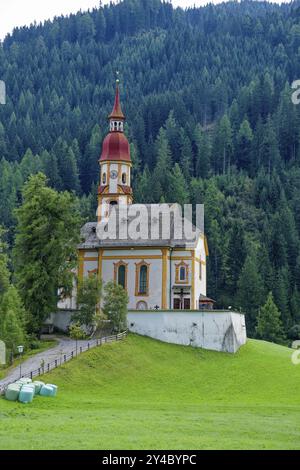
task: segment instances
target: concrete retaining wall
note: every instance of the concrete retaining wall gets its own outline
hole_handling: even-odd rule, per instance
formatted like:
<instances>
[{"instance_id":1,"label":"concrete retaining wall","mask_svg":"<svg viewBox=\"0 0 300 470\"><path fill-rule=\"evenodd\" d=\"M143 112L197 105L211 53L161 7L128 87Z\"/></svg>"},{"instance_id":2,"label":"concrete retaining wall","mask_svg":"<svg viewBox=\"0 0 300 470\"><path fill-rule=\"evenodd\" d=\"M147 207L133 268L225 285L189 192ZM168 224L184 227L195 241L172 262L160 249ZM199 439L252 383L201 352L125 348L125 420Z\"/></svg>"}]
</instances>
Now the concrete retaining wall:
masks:
<instances>
[{"instance_id":1,"label":"concrete retaining wall","mask_svg":"<svg viewBox=\"0 0 300 470\"><path fill-rule=\"evenodd\" d=\"M189 345L201 348L234 353L238 350L240 346L246 343L246 334L245 319L243 314L227 311L193 311L189 310L183 311L174 310L162 311L144 310L140 311L134 310L129 310L128 315L128 329L133 332L169 343L184 345ZM68 310L61 310L51 315L46 323L51 324L60 330L66 332L71 321L72 311Z\"/></svg>"},{"instance_id":2,"label":"concrete retaining wall","mask_svg":"<svg viewBox=\"0 0 300 470\"><path fill-rule=\"evenodd\" d=\"M151 337L165 342L183 345L189 345L206 349L234 353L246 342L246 334L245 319L243 314L227 311L218 312L210 311L179 311L175 310L165 311L136 311L130 310L128 314L128 328L132 332Z\"/></svg>"}]
</instances>

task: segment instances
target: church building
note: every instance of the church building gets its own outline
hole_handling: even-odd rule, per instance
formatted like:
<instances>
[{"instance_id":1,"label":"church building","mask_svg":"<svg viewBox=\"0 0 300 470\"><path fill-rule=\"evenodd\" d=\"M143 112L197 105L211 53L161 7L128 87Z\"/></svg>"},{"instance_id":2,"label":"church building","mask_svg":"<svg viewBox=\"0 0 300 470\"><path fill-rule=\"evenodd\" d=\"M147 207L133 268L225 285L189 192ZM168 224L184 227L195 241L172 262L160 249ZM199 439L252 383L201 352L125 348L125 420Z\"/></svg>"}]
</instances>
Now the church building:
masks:
<instances>
[{"instance_id":1,"label":"church building","mask_svg":"<svg viewBox=\"0 0 300 470\"><path fill-rule=\"evenodd\" d=\"M100 160L100 181L98 191L98 202L97 221L86 223L81 230L82 241L78 247L79 253L78 276L79 281L85 277L95 275L104 283L113 280L123 286L128 291L130 310L198 310L205 306L207 310L210 300L206 296L206 259L208 251L205 235L201 230L192 244L182 239L177 239L174 233L175 219L171 217L171 234L167 237L161 236L154 238L149 235L134 239L121 237L119 231L113 239L100 237L98 228L107 223L113 212L115 216L128 206L131 210L142 206L134 203L134 196L131 185L131 174L132 164L129 144L124 132L125 117L122 111L120 100L119 83L117 79L115 100L113 109L109 117L109 131L103 142ZM142 221L152 227L166 216L153 217L151 210L158 208L159 204L150 204L142 207L148 211ZM72 298L60 303L59 308L76 309L76 295ZM130 222L131 216L118 218L118 229L124 223Z\"/></svg>"}]
</instances>

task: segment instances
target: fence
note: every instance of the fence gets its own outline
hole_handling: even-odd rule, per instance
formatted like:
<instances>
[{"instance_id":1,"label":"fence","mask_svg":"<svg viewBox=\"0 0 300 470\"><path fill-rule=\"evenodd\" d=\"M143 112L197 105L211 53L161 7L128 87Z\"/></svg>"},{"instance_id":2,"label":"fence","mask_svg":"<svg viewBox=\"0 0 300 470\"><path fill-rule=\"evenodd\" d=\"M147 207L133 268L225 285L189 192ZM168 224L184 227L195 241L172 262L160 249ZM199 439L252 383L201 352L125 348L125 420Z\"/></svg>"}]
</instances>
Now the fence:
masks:
<instances>
[{"instance_id":1,"label":"fence","mask_svg":"<svg viewBox=\"0 0 300 470\"><path fill-rule=\"evenodd\" d=\"M25 374L22 374L21 378L28 378L33 379L33 378L44 374L49 372L54 369L69 361L78 355L91 349L100 346L104 344L122 340L126 337L127 331L118 334L100 338L88 341L87 346L78 346L74 350L67 354L61 354L60 358L48 363L43 365L43 367L40 367ZM4 394L6 389L9 384L15 381L10 381L0 386L0 395Z\"/></svg>"}]
</instances>

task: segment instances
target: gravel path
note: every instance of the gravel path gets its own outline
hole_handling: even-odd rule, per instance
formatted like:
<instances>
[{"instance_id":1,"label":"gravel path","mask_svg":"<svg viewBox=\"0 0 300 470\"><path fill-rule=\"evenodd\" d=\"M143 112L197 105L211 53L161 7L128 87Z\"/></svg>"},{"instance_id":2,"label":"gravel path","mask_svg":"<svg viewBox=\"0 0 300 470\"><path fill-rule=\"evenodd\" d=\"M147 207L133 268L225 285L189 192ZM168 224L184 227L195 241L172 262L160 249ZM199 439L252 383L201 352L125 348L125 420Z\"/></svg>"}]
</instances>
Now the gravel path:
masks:
<instances>
[{"instance_id":1,"label":"gravel path","mask_svg":"<svg viewBox=\"0 0 300 470\"><path fill-rule=\"evenodd\" d=\"M58 344L54 347L37 354L29 358L22 363L22 375L26 374L33 370L37 369L41 366L41 362L43 359L46 367L47 363L54 361L55 359L60 360L63 354L67 354L76 349L76 342L66 337L64 338L55 336L50 338L58 340ZM0 388L11 382L18 380L20 377L20 368L21 367L17 366L9 372L7 376L4 379L0 380ZM78 351L81 346L85 347L88 343L88 340L79 340L78 343Z\"/></svg>"}]
</instances>

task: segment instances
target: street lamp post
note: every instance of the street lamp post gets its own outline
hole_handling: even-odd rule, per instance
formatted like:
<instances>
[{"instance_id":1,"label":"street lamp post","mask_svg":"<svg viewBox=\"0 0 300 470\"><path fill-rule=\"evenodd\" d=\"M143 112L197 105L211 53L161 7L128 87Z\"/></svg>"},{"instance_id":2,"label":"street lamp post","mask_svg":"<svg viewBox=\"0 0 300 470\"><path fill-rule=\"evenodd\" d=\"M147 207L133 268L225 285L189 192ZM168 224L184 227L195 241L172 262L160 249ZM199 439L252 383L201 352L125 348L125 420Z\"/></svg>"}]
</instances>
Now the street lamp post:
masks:
<instances>
[{"instance_id":1,"label":"street lamp post","mask_svg":"<svg viewBox=\"0 0 300 470\"><path fill-rule=\"evenodd\" d=\"M22 367L21 360L22 354L24 350L24 346L23 345L19 345L17 348L19 353L20 363L20 379L22 376Z\"/></svg>"}]
</instances>

